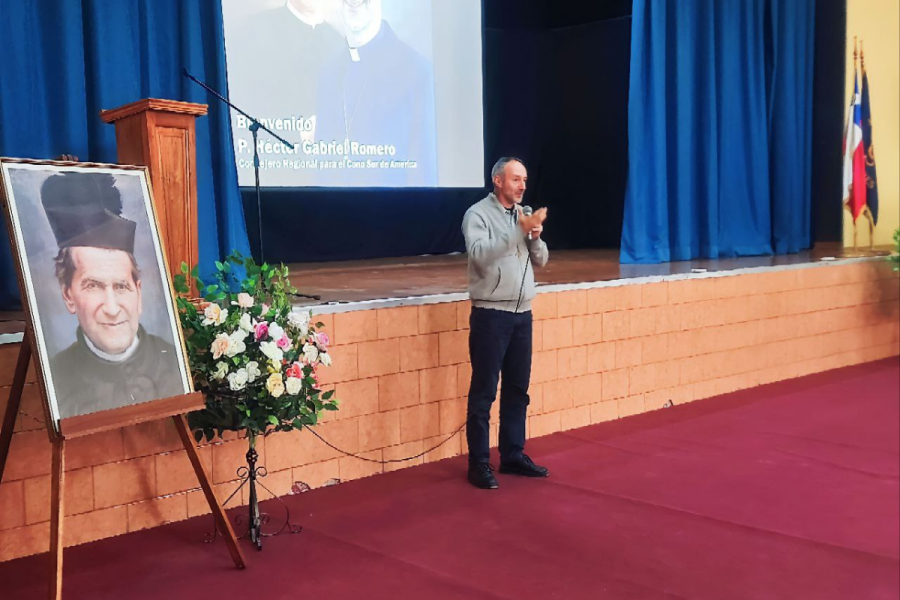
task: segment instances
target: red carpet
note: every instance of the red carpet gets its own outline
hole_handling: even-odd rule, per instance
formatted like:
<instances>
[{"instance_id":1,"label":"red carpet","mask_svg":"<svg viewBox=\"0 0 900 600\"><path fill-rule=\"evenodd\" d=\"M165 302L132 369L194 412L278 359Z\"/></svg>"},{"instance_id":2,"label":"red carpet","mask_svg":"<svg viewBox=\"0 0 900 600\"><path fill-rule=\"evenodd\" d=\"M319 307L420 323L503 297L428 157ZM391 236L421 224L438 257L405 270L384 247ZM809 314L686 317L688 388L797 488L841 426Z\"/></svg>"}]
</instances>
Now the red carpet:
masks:
<instances>
[{"instance_id":1,"label":"red carpet","mask_svg":"<svg viewBox=\"0 0 900 600\"><path fill-rule=\"evenodd\" d=\"M287 499L304 532L267 539L261 554L245 546L250 569L235 572L221 541L209 546L200 541L212 522L206 517L66 550L65 598L70 599L324 599L341 598L514 599L675 598L698 599L875 599L900 596L900 360L892 359L768 386L531 441L528 452L553 471L550 480L526 480L500 476L501 489L493 493L473 489L464 480L465 457L327 488ZM0 564L0 598L20 600L45 598L45 557L34 557Z\"/></svg>"}]
</instances>

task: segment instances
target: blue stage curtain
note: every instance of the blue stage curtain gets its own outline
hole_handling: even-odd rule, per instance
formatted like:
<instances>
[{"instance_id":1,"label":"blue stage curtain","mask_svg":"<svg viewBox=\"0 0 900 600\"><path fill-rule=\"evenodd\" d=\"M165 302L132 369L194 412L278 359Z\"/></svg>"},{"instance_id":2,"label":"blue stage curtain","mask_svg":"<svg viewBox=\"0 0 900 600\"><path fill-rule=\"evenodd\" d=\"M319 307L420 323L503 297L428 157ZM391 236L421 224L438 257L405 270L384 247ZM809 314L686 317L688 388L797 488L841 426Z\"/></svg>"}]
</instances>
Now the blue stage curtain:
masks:
<instances>
[{"instance_id":1,"label":"blue stage curtain","mask_svg":"<svg viewBox=\"0 0 900 600\"><path fill-rule=\"evenodd\" d=\"M221 2L205 0L0 0L0 56L3 64L0 79L0 156L54 158L64 153L77 155L80 160L116 163L115 129L101 121L98 112L148 97L209 103L209 115L197 119L197 144L199 243L201 273L210 274L214 262L234 249L250 253L234 162L229 113L207 97L207 93L181 75L182 66L218 90L227 90ZM6 231L0 234L0 310L19 307L19 295Z\"/></svg>"},{"instance_id":2,"label":"blue stage curtain","mask_svg":"<svg viewBox=\"0 0 900 600\"><path fill-rule=\"evenodd\" d=\"M810 198L814 0L678 0L634 0L628 125L629 169L620 260L624 263L644 263L789 252L810 247Z\"/></svg>"},{"instance_id":3,"label":"blue stage curtain","mask_svg":"<svg viewBox=\"0 0 900 600\"><path fill-rule=\"evenodd\" d=\"M776 253L788 253L810 248L813 242L811 234L813 105L814 79L814 41L815 0L769 0L771 19L771 60L767 61L770 165L772 192L772 242Z\"/></svg>"}]
</instances>

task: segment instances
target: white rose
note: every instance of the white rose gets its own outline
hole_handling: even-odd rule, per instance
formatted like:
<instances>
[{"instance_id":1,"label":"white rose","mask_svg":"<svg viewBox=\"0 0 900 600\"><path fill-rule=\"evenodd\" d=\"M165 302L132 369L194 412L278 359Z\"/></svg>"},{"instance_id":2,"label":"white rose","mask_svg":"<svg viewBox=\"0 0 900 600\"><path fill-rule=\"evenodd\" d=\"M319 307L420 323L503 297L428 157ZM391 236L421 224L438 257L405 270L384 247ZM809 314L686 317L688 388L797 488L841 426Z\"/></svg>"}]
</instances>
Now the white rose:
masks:
<instances>
[{"instance_id":1,"label":"white rose","mask_svg":"<svg viewBox=\"0 0 900 600\"><path fill-rule=\"evenodd\" d=\"M239 330L231 334L230 339L231 343L225 354L229 357L233 357L245 351L247 346L243 340L246 335L245 332Z\"/></svg>"},{"instance_id":2,"label":"white rose","mask_svg":"<svg viewBox=\"0 0 900 600\"><path fill-rule=\"evenodd\" d=\"M248 381L252 383L261 375L261 370L260 370L258 362L252 361L247 363L246 369L248 377Z\"/></svg>"},{"instance_id":3,"label":"white rose","mask_svg":"<svg viewBox=\"0 0 900 600\"><path fill-rule=\"evenodd\" d=\"M271 339L276 341L280 339L284 336L284 330L281 326L274 322L272 322L269 326L268 334Z\"/></svg>"},{"instance_id":4,"label":"white rose","mask_svg":"<svg viewBox=\"0 0 900 600\"><path fill-rule=\"evenodd\" d=\"M299 378L293 377L288 377L286 381L286 387L288 394L293 395L298 394L302 388L302 382Z\"/></svg>"},{"instance_id":5,"label":"white rose","mask_svg":"<svg viewBox=\"0 0 900 600\"><path fill-rule=\"evenodd\" d=\"M213 372L212 377L215 380L221 381L225 378L228 372L228 364L221 361L216 364L216 370Z\"/></svg>"},{"instance_id":6,"label":"white rose","mask_svg":"<svg viewBox=\"0 0 900 600\"><path fill-rule=\"evenodd\" d=\"M248 333L253 331L253 327L251 317L248 313L244 313L241 317L239 323L240 330Z\"/></svg>"},{"instance_id":7,"label":"white rose","mask_svg":"<svg viewBox=\"0 0 900 600\"><path fill-rule=\"evenodd\" d=\"M288 325L298 330L301 337L305 337L308 333L310 318L310 314L307 310L303 312L291 312L288 316Z\"/></svg>"},{"instance_id":8,"label":"white rose","mask_svg":"<svg viewBox=\"0 0 900 600\"><path fill-rule=\"evenodd\" d=\"M329 354L324 352L319 354L319 359L322 364L327 367L330 367L332 364L332 360Z\"/></svg>"},{"instance_id":9,"label":"white rose","mask_svg":"<svg viewBox=\"0 0 900 600\"><path fill-rule=\"evenodd\" d=\"M219 333L216 337L211 346L211 350L213 353L213 358L216 359L220 358L224 354L226 354L231 346L232 342L231 338L226 333Z\"/></svg>"},{"instance_id":10,"label":"white rose","mask_svg":"<svg viewBox=\"0 0 900 600\"><path fill-rule=\"evenodd\" d=\"M224 310L215 303L210 303L204 310L204 319L201 325L208 326L212 324L219 325L225 322L228 314L228 310Z\"/></svg>"},{"instance_id":11,"label":"white rose","mask_svg":"<svg viewBox=\"0 0 900 600\"><path fill-rule=\"evenodd\" d=\"M316 361L319 356L319 351L314 345L308 344L303 345L303 353L304 357L308 364L312 364Z\"/></svg>"},{"instance_id":12,"label":"white rose","mask_svg":"<svg viewBox=\"0 0 900 600\"><path fill-rule=\"evenodd\" d=\"M273 362L280 364L283 359L283 351L277 347L276 343L271 341L260 342L260 351Z\"/></svg>"},{"instance_id":13,"label":"white rose","mask_svg":"<svg viewBox=\"0 0 900 600\"><path fill-rule=\"evenodd\" d=\"M228 380L229 386L232 391L239 391L245 389L248 379L248 374L246 370L242 368L235 372L228 375Z\"/></svg>"}]
</instances>

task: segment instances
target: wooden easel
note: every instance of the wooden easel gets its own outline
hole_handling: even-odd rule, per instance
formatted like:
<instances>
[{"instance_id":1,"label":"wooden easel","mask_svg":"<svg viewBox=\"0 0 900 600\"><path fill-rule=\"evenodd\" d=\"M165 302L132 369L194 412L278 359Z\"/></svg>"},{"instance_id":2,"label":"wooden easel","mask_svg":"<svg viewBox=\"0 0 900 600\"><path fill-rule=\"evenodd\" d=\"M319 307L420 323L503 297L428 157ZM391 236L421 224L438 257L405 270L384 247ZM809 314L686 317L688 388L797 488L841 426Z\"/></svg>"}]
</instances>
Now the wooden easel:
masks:
<instances>
[{"instance_id":1,"label":"wooden easel","mask_svg":"<svg viewBox=\"0 0 900 600\"><path fill-rule=\"evenodd\" d=\"M52 446L50 558L51 562L49 599L56 600L62 599L65 461L65 440L115 428L168 417L172 418L214 517L216 525L223 537L236 568L245 569L245 560L230 523L214 491L202 464L187 423L185 413L203 407L202 393L196 392L134 406L104 411L85 416L62 419L58 430L53 426L43 380L38 377L47 428ZM34 344L33 331L29 318L17 361L13 380L0 432L0 482L4 472Z\"/></svg>"}]
</instances>

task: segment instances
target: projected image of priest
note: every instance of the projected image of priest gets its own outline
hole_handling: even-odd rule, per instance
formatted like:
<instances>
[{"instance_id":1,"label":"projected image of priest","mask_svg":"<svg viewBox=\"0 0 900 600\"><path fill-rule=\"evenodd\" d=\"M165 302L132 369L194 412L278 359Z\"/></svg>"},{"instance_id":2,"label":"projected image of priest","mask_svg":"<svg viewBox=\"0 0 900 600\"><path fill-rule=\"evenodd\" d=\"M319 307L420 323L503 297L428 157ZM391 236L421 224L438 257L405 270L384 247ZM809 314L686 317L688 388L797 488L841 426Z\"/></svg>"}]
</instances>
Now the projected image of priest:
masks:
<instances>
[{"instance_id":1,"label":"projected image of priest","mask_svg":"<svg viewBox=\"0 0 900 600\"><path fill-rule=\"evenodd\" d=\"M59 249L56 259L56 273L65 309L77 318L76 342L50 358L51 375L61 416L67 417L183 394L176 351L172 343L145 331L140 321L143 310L141 273L134 255L136 222L122 217L122 199L113 176L103 173L64 173L47 178L40 189L41 200Z\"/></svg>"},{"instance_id":2,"label":"projected image of priest","mask_svg":"<svg viewBox=\"0 0 900 600\"><path fill-rule=\"evenodd\" d=\"M415 168L358 168L324 172L324 183L353 186L428 186L437 184L437 171L434 84L433 67L429 61L396 35L391 26L382 17L382 0L341 0L341 17L347 45L336 59L326 63L322 71L316 140L341 143L346 141L374 146L390 146L393 155L358 154L350 159L394 162L415 161ZM430 28L422 28L422 35L430 35ZM428 8L423 2L421 10Z\"/></svg>"},{"instance_id":3,"label":"projected image of priest","mask_svg":"<svg viewBox=\"0 0 900 600\"><path fill-rule=\"evenodd\" d=\"M274 127L286 139L294 143L315 139L317 93L315 85L322 64L345 49L346 45L342 36L329 21L337 16L332 0L288 0L282 6L262 11L245 19L229 18L226 22L226 47L228 55L228 74L230 99L251 115L262 120L284 119L282 126ZM242 127L240 118L236 116L235 136L245 142L244 150L248 155L252 150L249 123ZM226 17L240 13L238 4L247 0L225 0ZM242 175L241 185L252 185L252 170L248 168Z\"/></svg>"}]
</instances>

